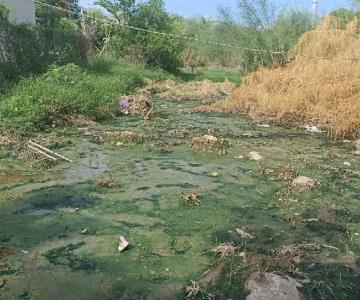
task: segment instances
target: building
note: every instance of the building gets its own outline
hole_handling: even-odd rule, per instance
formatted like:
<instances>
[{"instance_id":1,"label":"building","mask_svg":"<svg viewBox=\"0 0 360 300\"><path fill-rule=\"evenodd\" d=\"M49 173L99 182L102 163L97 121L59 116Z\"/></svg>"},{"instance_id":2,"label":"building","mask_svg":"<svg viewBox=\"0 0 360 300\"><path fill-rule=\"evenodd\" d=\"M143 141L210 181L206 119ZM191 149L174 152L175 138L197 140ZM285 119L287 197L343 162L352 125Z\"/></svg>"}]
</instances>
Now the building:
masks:
<instances>
[{"instance_id":1,"label":"building","mask_svg":"<svg viewBox=\"0 0 360 300\"><path fill-rule=\"evenodd\" d=\"M0 0L0 4L4 5L8 8L10 12L10 16L9 18L12 23L17 24L27 23L30 24L35 24L35 4L33 0Z\"/></svg>"}]
</instances>

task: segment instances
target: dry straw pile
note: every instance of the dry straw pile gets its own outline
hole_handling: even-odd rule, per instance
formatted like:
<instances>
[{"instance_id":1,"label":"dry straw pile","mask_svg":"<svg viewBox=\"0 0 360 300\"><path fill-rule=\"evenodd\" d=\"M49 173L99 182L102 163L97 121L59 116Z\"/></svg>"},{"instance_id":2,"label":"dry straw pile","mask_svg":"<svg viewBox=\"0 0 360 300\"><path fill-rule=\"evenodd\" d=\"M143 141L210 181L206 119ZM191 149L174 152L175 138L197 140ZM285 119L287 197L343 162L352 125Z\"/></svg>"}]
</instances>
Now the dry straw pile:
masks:
<instances>
[{"instance_id":1,"label":"dry straw pile","mask_svg":"<svg viewBox=\"0 0 360 300\"><path fill-rule=\"evenodd\" d=\"M263 68L248 75L243 81L240 87L234 90L231 96L226 100L215 104L211 109L218 110L248 112L252 118L284 123L307 124L315 125L326 130L332 135L340 137L347 136L356 138L360 136L360 47L359 22L355 20L348 24L346 30L341 30L338 20L329 17L325 19L319 27L303 35L289 55L289 63L282 67Z\"/></svg>"}]
</instances>

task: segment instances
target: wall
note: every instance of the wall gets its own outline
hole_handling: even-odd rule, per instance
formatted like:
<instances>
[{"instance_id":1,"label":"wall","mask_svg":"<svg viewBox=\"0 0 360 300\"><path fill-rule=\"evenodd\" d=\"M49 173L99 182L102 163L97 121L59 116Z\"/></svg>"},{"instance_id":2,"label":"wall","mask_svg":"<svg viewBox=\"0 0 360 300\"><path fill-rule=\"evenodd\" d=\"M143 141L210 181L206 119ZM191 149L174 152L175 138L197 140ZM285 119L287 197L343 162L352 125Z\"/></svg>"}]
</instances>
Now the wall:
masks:
<instances>
[{"instance_id":1,"label":"wall","mask_svg":"<svg viewBox=\"0 0 360 300\"><path fill-rule=\"evenodd\" d=\"M34 0L0 0L0 3L5 5L10 11L10 21L15 24L26 23L36 24L35 23L35 5L33 1Z\"/></svg>"}]
</instances>

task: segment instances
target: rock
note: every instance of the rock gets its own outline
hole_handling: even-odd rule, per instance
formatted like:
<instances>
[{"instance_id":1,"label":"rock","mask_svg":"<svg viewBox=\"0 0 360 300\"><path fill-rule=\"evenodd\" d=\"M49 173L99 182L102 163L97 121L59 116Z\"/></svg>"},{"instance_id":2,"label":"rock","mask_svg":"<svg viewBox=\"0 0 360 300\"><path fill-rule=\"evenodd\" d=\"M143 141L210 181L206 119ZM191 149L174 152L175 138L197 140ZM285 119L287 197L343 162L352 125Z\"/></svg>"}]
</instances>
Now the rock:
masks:
<instances>
[{"instance_id":1,"label":"rock","mask_svg":"<svg viewBox=\"0 0 360 300\"><path fill-rule=\"evenodd\" d=\"M351 167L351 163L349 162L344 162L344 164L343 162L344 166Z\"/></svg>"},{"instance_id":2,"label":"rock","mask_svg":"<svg viewBox=\"0 0 360 300\"><path fill-rule=\"evenodd\" d=\"M263 135L259 132L249 131L245 132L241 135L248 138L258 138L262 136Z\"/></svg>"},{"instance_id":3,"label":"rock","mask_svg":"<svg viewBox=\"0 0 360 300\"><path fill-rule=\"evenodd\" d=\"M242 229L238 228L236 228L236 231L242 238L247 239L254 239L255 237L251 234Z\"/></svg>"},{"instance_id":4,"label":"rock","mask_svg":"<svg viewBox=\"0 0 360 300\"><path fill-rule=\"evenodd\" d=\"M357 151L360 151L360 140L357 140L356 143L356 147Z\"/></svg>"},{"instance_id":5,"label":"rock","mask_svg":"<svg viewBox=\"0 0 360 300\"><path fill-rule=\"evenodd\" d=\"M118 249L119 252L122 252L126 250L127 248L128 250L129 243L125 238L124 236L120 236L119 240L120 238Z\"/></svg>"},{"instance_id":6,"label":"rock","mask_svg":"<svg viewBox=\"0 0 360 300\"><path fill-rule=\"evenodd\" d=\"M245 288L251 292L246 298L246 300L302 300L303 298L298 289L303 286L294 279L288 276L284 277L271 273L254 272L245 283Z\"/></svg>"},{"instance_id":7,"label":"rock","mask_svg":"<svg viewBox=\"0 0 360 300\"><path fill-rule=\"evenodd\" d=\"M263 156L259 153L255 151L253 151L248 154L249 159L255 161L259 161L263 160Z\"/></svg>"},{"instance_id":8,"label":"rock","mask_svg":"<svg viewBox=\"0 0 360 300\"><path fill-rule=\"evenodd\" d=\"M0 278L0 288L2 288L6 283L5 279Z\"/></svg>"},{"instance_id":9,"label":"rock","mask_svg":"<svg viewBox=\"0 0 360 300\"><path fill-rule=\"evenodd\" d=\"M305 128L307 132L316 133L322 133L325 132L319 129L315 126L307 126L309 125L305 126Z\"/></svg>"},{"instance_id":10,"label":"rock","mask_svg":"<svg viewBox=\"0 0 360 300\"><path fill-rule=\"evenodd\" d=\"M218 138L214 136L210 135L204 135L203 138L209 142L217 142L218 140Z\"/></svg>"},{"instance_id":11,"label":"rock","mask_svg":"<svg viewBox=\"0 0 360 300\"><path fill-rule=\"evenodd\" d=\"M316 181L308 177L304 176L299 176L293 180L292 184L294 188L307 189L307 190L311 189L315 187L315 186Z\"/></svg>"},{"instance_id":12,"label":"rock","mask_svg":"<svg viewBox=\"0 0 360 300\"><path fill-rule=\"evenodd\" d=\"M242 155L238 155L234 157L234 159L239 160L239 159L243 159L245 157Z\"/></svg>"},{"instance_id":13,"label":"rock","mask_svg":"<svg viewBox=\"0 0 360 300\"><path fill-rule=\"evenodd\" d=\"M319 222L319 219L315 218L310 218L308 219L304 219L300 222L308 223Z\"/></svg>"}]
</instances>

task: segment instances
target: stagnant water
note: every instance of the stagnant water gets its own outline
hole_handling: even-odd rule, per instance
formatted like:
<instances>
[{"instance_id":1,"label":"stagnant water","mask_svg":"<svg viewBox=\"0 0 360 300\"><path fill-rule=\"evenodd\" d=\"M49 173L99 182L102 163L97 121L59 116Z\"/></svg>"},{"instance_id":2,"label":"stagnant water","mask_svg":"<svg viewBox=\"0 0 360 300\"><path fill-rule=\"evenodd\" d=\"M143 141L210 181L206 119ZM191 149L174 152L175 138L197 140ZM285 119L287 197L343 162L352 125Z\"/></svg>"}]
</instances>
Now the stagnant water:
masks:
<instances>
[{"instance_id":1,"label":"stagnant water","mask_svg":"<svg viewBox=\"0 0 360 300\"><path fill-rule=\"evenodd\" d=\"M0 277L6 283L0 289L0 299L75 299L183 299L185 286L190 284L190 280L200 280L203 273L209 270L215 272L214 278L203 280L204 289L216 295L216 299L245 299L244 282L252 271L277 271L303 281L302 295L308 299L359 299L360 209L360 163L353 144L331 139L322 134L310 134L301 129L288 129L276 126L262 127L252 123L242 116L218 114L188 114L180 110L199 105L195 102L156 101L157 113L147 122L138 117L120 117L115 122L92 129L77 128L59 129L47 134L47 139L58 142L57 151L75 160L73 164L63 162L45 171L31 168L29 162L17 159L13 148L0 149ZM189 145L193 136L201 136L208 133L228 139L231 144L227 155L190 149ZM280 258L273 253L280 245L314 243L337 248L323 247L315 253L302 253L298 263L291 263L291 257ZM144 135L144 139L116 144L116 140L102 142L98 135L109 129L114 130L130 130ZM210 250L224 242L232 242L246 252L247 258L231 257L222 261ZM299 191L292 188L291 181L295 175L309 176L317 181L316 187L308 191ZM181 206L181 193L197 193L200 197L200 205ZM98 185L95 179L100 176L110 177L119 184L112 188ZM120 235L125 236L131 244L127 252L119 253L117 249ZM252 240L244 240L236 232L236 228L245 228L256 237ZM258 151L265 158L258 162L249 160L246 155L252 151Z\"/></svg>"}]
</instances>

